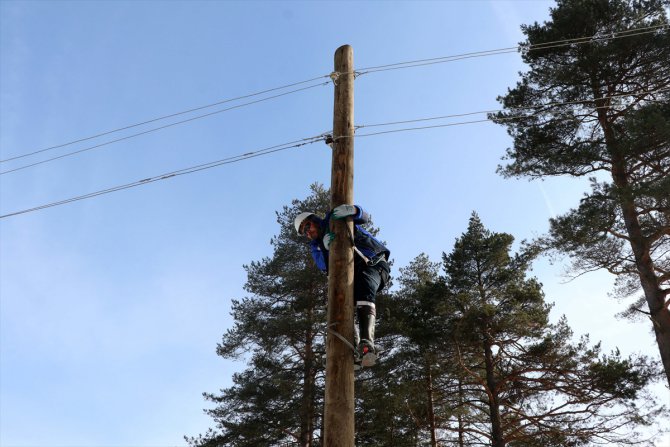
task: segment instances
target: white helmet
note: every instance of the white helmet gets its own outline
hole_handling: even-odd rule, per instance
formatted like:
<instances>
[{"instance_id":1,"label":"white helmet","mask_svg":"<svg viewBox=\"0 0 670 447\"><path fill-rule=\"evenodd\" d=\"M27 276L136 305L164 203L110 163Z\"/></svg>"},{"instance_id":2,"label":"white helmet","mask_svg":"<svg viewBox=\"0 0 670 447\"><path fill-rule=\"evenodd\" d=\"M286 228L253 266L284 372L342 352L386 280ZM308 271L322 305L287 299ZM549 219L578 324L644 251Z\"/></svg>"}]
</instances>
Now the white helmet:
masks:
<instances>
[{"instance_id":1,"label":"white helmet","mask_svg":"<svg viewBox=\"0 0 670 447\"><path fill-rule=\"evenodd\" d=\"M314 214L309 212L302 212L295 218L294 223L296 231L300 236L300 228L304 221L308 218L312 216L314 216Z\"/></svg>"}]
</instances>

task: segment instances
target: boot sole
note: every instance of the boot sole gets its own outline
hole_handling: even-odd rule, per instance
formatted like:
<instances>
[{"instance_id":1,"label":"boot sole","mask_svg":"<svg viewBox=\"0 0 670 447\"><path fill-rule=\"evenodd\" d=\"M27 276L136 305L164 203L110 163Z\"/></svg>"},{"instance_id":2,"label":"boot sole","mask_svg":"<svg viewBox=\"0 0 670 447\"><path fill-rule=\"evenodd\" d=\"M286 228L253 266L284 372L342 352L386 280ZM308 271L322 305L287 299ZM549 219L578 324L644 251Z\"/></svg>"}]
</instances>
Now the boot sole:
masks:
<instances>
[{"instance_id":1,"label":"boot sole","mask_svg":"<svg viewBox=\"0 0 670 447\"><path fill-rule=\"evenodd\" d=\"M364 367L370 367L375 365L377 360L377 356L373 353L366 353L368 354L364 355L361 361L361 365Z\"/></svg>"}]
</instances>

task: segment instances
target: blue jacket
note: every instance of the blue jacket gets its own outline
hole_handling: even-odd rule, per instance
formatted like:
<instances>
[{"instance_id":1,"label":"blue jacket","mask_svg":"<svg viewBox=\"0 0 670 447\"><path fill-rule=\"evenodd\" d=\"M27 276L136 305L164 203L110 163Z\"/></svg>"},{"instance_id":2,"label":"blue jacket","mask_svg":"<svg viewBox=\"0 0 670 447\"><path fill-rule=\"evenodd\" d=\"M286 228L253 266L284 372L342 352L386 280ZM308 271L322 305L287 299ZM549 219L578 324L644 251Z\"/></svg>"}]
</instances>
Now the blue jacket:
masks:
<instances>
[{"instance_id":1,"label":"blue jacket","mask_svg":"<svg viewBox=\"0 0 670 447\"><path fill-rule=\"evenodd\" d=\"M356 205L359 211L356 215L352 216L354 225L354 242L356 247L369 259L374 259L384 254L388 260L390 256L390 251L378 240L371 234L359 225L366 224L370 220L370 216L361 206ZM322 238L310 241L312 256L318 268L327 273L328 271L328 253L323 244ZM318 222L321 230L320 234L324 235L329 232L329 228L331 213L328 213L324 219L320 219L313 215L312 220ZM355 256L355 270L361 269L365 264L357 253Z\"/></svg>"}]
</instances>

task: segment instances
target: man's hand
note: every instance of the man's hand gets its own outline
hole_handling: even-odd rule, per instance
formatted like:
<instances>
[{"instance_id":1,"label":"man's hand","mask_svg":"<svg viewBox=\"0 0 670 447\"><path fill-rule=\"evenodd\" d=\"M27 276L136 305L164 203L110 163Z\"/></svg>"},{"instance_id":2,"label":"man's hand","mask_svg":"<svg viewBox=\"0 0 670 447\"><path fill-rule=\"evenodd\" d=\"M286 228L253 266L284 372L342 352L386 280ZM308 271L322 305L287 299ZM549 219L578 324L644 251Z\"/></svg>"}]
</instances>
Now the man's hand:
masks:
<instances>
[{"instance_id":1,"label":"man's hand","mask_svg":"<svg viewBox=\"0 0 670 447\"><path fill-rule=\"evenodd\" d=\"M326 250L329 250L329 248L331 244L335 238L335 234L330 232L328 232L323 238L323 244Z\"/></svg>"},{"instance_id":2,"label":"man's hand","mask_svg":"<svg viewBox=\"0 0 670 447\"><path fill-rule=\"evenodd\" d=\"M348 216L356 215L358 213L358 209L353 205L348 205L344 204L336 207L333 209L332 216L335 219L340 219L344 218Z\"/></svg>"}]
</instances>

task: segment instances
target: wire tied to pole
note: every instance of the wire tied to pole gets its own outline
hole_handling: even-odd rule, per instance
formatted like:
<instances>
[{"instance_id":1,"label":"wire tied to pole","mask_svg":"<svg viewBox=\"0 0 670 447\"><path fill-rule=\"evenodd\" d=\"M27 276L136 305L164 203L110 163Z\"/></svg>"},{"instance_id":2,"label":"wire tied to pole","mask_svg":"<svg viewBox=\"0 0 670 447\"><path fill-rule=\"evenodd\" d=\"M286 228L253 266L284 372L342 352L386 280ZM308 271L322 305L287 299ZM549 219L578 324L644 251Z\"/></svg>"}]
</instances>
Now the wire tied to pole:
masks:
<instances>
[{"instance_id":1,"label":"wire tied to pole","mask_svg":"<svg viewBox=\"0 0 670 447\"><path fill-rule=\"evenodd\" d=\"M331 134L328 134L324 135L324 141L332 150L333 148L334 140L332 135Z\"/></svg>"},{"instance_id":2,"label":"wire tied to pole","mask_svg":"<svg viewBox=\"0 0 670 447\"><path fill-rule=\"evenodd\" d=\"M321 135L323 138L326 144L330 146L332 150L333 148L333 144L337 141L341 139L348 138L353 138L356 136L351 136L343 135L335 137L330 133L325 133ZM367 126L362 125L360 126L355 126L354 128L354 132L358 129Z\"/></svg>"},{"instance_id":3,"label":"wire tied to pole","mask_svg":"<svg viewBox=\"0 0 670 447\"><path fill-rule=\"evenodd\" d=\"M337 81L340 75L340 73L336 71L332 71L329 76L334 85L337 85Z\"/></svg>"},{"instance_id":4,"label":"wire tied to pole","mask_svg":"<svg viewBox=\"0 0 670 447\"><path fill-rule=\"evenodd\" d=\"M354 356L357 356L357 351L353 345L342 335L336 331L330 328L333 326L335 326L339 323L335 322L326 327L327 331L338 338L339 339L347 346L351 349L354 354Z\"/></svg>"}]
</instances>

